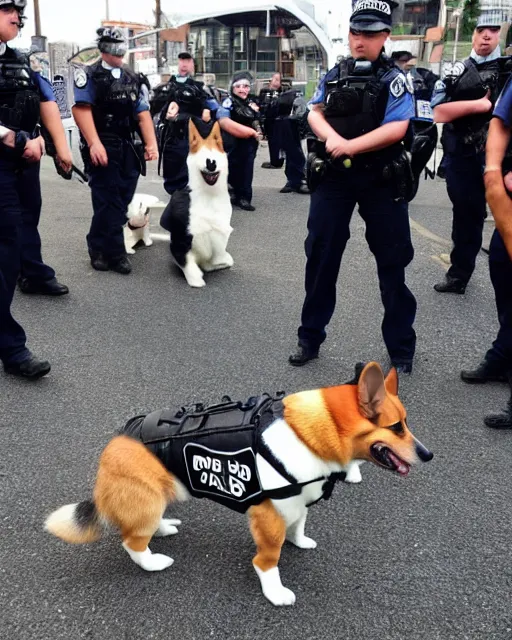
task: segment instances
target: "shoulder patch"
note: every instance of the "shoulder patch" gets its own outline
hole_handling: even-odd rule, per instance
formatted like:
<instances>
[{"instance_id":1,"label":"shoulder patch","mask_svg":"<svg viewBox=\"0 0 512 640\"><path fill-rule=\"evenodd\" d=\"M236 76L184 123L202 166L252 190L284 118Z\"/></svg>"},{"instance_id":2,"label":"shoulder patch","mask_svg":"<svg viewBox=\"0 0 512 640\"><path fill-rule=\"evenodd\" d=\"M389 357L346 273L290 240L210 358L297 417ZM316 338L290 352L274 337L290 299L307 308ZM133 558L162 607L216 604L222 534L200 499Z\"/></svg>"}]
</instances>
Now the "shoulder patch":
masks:
<instances>
[{"instance_id":1,"label":"shoulder patch","mask_svg":"<svg viewBox=\"0 0 512 640\"><path fill-rule=\"evenodd\" d=\"M222 107L229 109L232 105L232 101L231 98L227 97L222 103Z\"/></svg>"},{"instance_id":2,"label":"shoulder patch","mask_svg":"<svg viewBox=\"0 0 512 640\"><path fill-rule=\"evenodd\" d=\"M400 97L404 94L406 81L404 76L401 73L394 78L389 87L391 95L396 98Z\"/></svg>"},{"instance_id":3,"label":"shoulder patch","mask_svg":"<svg viewBox=\"0 0 512 640\"><path fill-rule=\"evenodd\" d=\"M86 71L82 68L77 68L74 72L74 82L76 87L80 89L85 87L88 81L88 77Z\"/></svg>"},{"instance_id":4,"label":"shoulder patch","mask_svg":"<svg viewBox=\"0 0 512 640\"><path fill-rule=\"evenodd\" d=\"M440 92L445 90L446 89L446 85L445 84L441 79L437 80L434 86L434 92Z\"/></svg>"}]
</instances>

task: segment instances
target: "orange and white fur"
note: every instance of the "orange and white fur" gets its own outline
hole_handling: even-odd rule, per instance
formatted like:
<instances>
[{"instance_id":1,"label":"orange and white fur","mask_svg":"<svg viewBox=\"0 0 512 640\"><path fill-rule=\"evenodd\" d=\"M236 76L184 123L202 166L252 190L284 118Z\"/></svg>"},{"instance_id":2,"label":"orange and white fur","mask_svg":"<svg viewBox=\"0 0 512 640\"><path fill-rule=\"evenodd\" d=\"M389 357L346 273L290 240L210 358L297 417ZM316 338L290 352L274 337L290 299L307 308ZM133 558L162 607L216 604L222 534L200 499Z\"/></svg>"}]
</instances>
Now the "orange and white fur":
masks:
<instances>
[{"instance_id":1,"label":"orange and white fur","mask_svg":"<svg viewBox=\"0 0 512 640\"><path fill-rule=\"evenodd\" d=\"M398 380L394 368L385 379L378 363L369 363L364 367L357 383L295 393L284 398L284 418L277 418L263 434L265 442L274 455L299 482L307 482L349 468L354 461L366 460L405 476L411 464L432 459L432 455L410 432L406 423L406 412L397 395ZM148 571L158 571L170 566L173 560L165 554L152 554L149 544L153 536L168 536L177 533L178 520L162 518L168 503L184 497L181 484L143 444L126 436L117 436L107 445L100 458L93 500L62 507L49 516L45 526L48 531L70 543L94 542L101 536L103 524L108 523L119 530L124 548L135 563ZM304 486L300 495L284 499L268 499L248 510L251 531L257 550L253 563L264 595L275 605L291 605L295 603L294 592L282 585L278 565L282 547L286 540L302 549L314 549L317 543L305 534L308 505L322 495L322 480ZM263 490L274 489L284 484L283 478L258 453L256 465Z\"/></svg>"},{"instance_id":2,"label":"orange and white fur","mask_svg":"<svg viewBox=\"0 0 512 640\"><path fill-rule=\"evenodd\" d=\"M184 200L182 192L175 192L171 199L171 252L176 263L182 270L188 284L193 287L205 287L204 273L229 268L234 264L233 258L227 251L227 244L232 231L231 223L232 207L228 190L228 159L224 150L220 128L217 121L213 126L209 135L204 139L200 134L191 118L189 125L189 153L187 159L189 180L188 187L189 192ZM183 233L192 238L190 246L183 250Z\"/></svg>"},{"instance_id":3,"label":"orange and white fur","mask_svg":"<svg viewBox=\"0 0 512 640\"><path fill-rule=\"evenodd\" d=\"M145 246L148 247L152 245L153 241L150 236L150 215L152 211L164 209L166 205L156 197L148 194L136 193L133 198L128 208L127 215L127 223L123 226L125 250L129 254L135 254L135 246L142 240Z\"/></svg>"}]
</instances>

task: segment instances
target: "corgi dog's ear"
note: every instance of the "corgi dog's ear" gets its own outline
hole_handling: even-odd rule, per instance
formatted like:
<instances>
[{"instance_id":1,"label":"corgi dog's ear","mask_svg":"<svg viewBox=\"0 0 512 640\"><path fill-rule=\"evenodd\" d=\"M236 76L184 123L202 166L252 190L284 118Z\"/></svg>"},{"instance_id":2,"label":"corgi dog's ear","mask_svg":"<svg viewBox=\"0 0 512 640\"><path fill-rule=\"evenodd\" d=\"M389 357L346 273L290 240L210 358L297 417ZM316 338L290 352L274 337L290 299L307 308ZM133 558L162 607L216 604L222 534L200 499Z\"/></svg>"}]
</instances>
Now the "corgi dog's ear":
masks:
<instances>
[{"instance_id":1,"label":"corgi dog's ear","mask_svg":"<svg viewBox=\"0 0 512 640\"><path fill-rule=\"evenodd\" d=\"M224 152L223 142L219 123L216 120L208 137L209 141L213 142L213 146L222 153Z\"/></svg>"},{"instance_id":2,"label":"corgi dog's ear","mask_svg":"<svg viewBox=\"0 0 512 640\"><path fill-rule=\"evenodd\" d=\"M398 375L395 367L392 367L387 376L385 380L385 387L387 392L391 395L398 396Z\"/></svg>"},{"instance_id":3,"label":"corgi dog's ear","mask_svg":"<svg viewBox=\"0 0 512 640\"><path fill-rule=\"evenodd\" d=\"M197 153L201 147L204 141L199 132L191 117L189 120L189 148L191 153Z\"/></svg>"},{"instance_id":4,"label":"corgi dog's ear","mask_svg":"<svg viewBox=\"0 0 512 640\"><path fill-rule=\"evenodd\" d=\"M382 370L379 364L375 362L370 362L364 368L360 376L358 384L358 401L361 414L368 419L371 420L377 417L381 411L382 406L386 396L386 391L384 377Z\"/></svg>"}]
</instances>

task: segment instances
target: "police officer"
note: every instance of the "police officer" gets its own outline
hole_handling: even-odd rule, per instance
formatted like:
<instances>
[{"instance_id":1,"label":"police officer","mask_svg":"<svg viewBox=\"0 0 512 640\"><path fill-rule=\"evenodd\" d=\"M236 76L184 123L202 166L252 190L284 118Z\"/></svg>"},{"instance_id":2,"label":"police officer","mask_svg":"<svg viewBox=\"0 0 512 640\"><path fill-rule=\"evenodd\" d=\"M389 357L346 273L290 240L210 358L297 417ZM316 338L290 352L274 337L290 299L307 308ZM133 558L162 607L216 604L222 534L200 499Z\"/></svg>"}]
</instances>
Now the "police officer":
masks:
<instances>
[{"instance_id":1,"label":"police officer","mask_svg":"<svg viewBox=\"0 0 512 640\"><path fill-rule=\"evenodd\" d=\"M232 204L246 211L254 211L255 207L251 204L252 198L252 184L255 159L259 141L263 135L259 123L259 107L250 95L252 76L247 72L239 72L233 75L230 85L230 96L223 101L217 113L217 118L221 128L228 135L224 136L228 153L229 173L229 183L233 190Z\"/></svg>"},{"instance_id":2,"label":"police officer","mask_svg":"<svg viewBox=\"0 0 512 640\"><path fill-rule=\"evenodd\" d=\"M280 71L273 74L269 84L260 91L259 100L259 104L261 112L261 121L262 127L268 142L270 161L261 163L262 168L269 169L278 169L282 167L284 163L284 159L281 155L281 146L275 128L275 124L278 113L279 96L282 94L282 79Z\"/></svg>"},{"instance_id":3,"label":"police officer","mask_svg":"<svg viewBox=\"0 0 512 640\"><path fill-rule=\"evenodd\" d=\"M383 54L383 46L391 30L392 10L398 5L390 0L357 0L350 21L349 41L352 57L342 61L325 75L312 99L309 123L313 131L324 144L326 155L322 177L317 185L310 181L313 190L308 221L308 234L305 244L307 260L305 278L306 293L298 335L298 351L289 358L291 365L300 366L318 356L319 348L326 336L325 330L335 308L336 283L342 256L348 239L350 218L356 203L366 224L366 239L376 260L384 311L382 332L391 360L401 373L411 373L416 338L413 326L416 310L415 298L405 284L405 268L413 258L406 197L411 186L410 171L402 144L410 119L414 115L412 94L407 90L405 75Z\"/></svg>"},{"instance_id":4,"label":"police officer","mask_svg":"<svg viewBox=\"0 0 512 640\"><path fill-rule=\"evenodd\" d=\"M0 0L0 269L0 357L6 372L34 380L50 372L50 363L35 358L26 346L26 336L24 330L12 317L10 309L18 276L22 274L19 283L22 292L55 295L68 294L68 288L57 282L54 270L43 262L41 255L41 242L37 226L41 210L41 191L39 179L40 161L45 146L38 131L39 120L43 122L50 134L56 147L57 161L63 170L71 171L72 159L51 85L38 73L32 71L28 57L5 44L17 36L23 25L26 0Z\"/></svg>"},{"instance_id":5,"label":"police officer","mask_svg":"<svg viewBox=\"0 0 512 640\"><path fill-rule=\"evenodd\" d=\"M131 265L126 255L123 236L123 226L126 222L126 212L135 192L139 175L145 172L145 160L157 160L158 154L154 127L149 111L149 106L143 98L141 78L122 63L127 49L121 30L101 27L97 31L101 60L89 67L76 69L74 79L75 104L73 108L73 115L80 130L84 161L90 177L93 216L87 241L91 264L98 271L113 271L123 274L131 273ZM136 132L142 140L136 139Z\"/></svg>"},{"instance_id":6,"label":"police officer","mask_svg":"<svg viewBox=\"0 0 512 640\"><path fill-rule=\"evenodd\" d=\"M487 19L479 19L473 35L473 48L469 57L462 62L456 62L447 76L436 83L432 100L435 121L444 124L441 140L444 152L443 161L448 193L453 209L451 265L444 280L433 286L436 291L460 294L464 294L475 267L476 258L481 248L483 227L486 214L485 192L483 177L486 135L493 105L499 95L500 65L500 25Z\"/></svg>"},{"instance_id":7,"label":"police officer","mask_svg":"<svg viewBox=\"0 0 512 640\"><path fill-rule=\"evenodd\" d=\"M304 181L304 173L306 162L301 142L301 117L306 116L307 104L302 95L299 91L292 89L281 93L278 99L278 116L275 123L281 148L285 156L285 174L288 181L279 193L290 193L309 194L310 192Z\"/></svg>"},{"instance_id":8,"label":"police officer","mask_svg":"<svg viewBox=\"0 0 512 640\"><path fill-rule=\"evenodd\" d=\"M204 83L193 79L194 71L194 61L189 52L183 52L178 55L178 75L171 77L166 87L160 92L167 95L166 102L161 112L159 128L160 152L162 156L164 184L165 191L170 194L179 189L184 189L188 183L187 159L189 148L189 142L188 123L191 116L209 123L212 118L212 111L216 111L219 105L213 97L205 88Z\"/></svg>"},{"instance_id":9,"label":"police officer","mask_svg":"<svg viewBox=\"0 0 512 640\"><path fill-rule=\"evenodd\" d=\"M498 333L491 347L478 367L472 371L461 371L461 377L465 382L505 381L507 378L512 387L512 191L512 146L511 142L512 120L512 77L508 82L496 105L490 125L486 149L486 165L484 175L486 195L496 223L496 227L491 240L489 255L489 269L494 290L499 323ZM506 412L502 414L486 416L484 423L491 428L512 428L512 397L510 398Z\"/></svg>"}]
</instances>

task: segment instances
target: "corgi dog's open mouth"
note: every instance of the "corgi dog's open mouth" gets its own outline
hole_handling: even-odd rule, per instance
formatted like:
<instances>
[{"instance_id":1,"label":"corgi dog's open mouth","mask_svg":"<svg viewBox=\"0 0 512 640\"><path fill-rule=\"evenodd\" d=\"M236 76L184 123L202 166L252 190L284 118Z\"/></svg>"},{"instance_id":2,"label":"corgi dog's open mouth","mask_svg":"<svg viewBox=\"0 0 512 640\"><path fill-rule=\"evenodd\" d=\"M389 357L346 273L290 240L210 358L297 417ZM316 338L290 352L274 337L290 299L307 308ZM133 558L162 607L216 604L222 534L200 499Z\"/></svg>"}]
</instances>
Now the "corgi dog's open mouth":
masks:
<instances>
[{"instance_id":1,"label":"corgi dog's open mouth","mask_svg":"<svg viewBox=\"0 0 512 640\"><path fill-rule=\"evenodd\" d=\"M393 452L388 446L381 442L377 442L370 447L371 454L376 463L382 467L398 473L400 476L407 476L410 470L410 465Z\"/></svg>"},{"instance_id":2,"label":"corgi dog's open mouth","mask_svg":"<svg viewBox=\"0 0 512 640\"><path fill-rule=\"evenodd\" d=\"M220 172L219 171L213 172L205 170L206 171L201 171L202 176L205 182L210 186L211 186L215 185L217 181L220 174Z\"/></svg>"}]
</instances>

